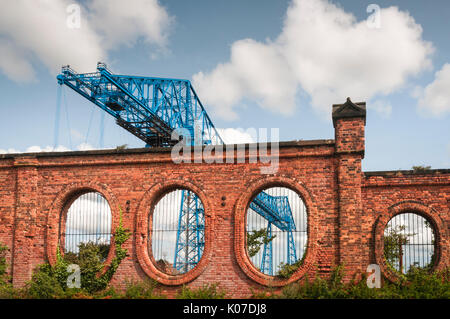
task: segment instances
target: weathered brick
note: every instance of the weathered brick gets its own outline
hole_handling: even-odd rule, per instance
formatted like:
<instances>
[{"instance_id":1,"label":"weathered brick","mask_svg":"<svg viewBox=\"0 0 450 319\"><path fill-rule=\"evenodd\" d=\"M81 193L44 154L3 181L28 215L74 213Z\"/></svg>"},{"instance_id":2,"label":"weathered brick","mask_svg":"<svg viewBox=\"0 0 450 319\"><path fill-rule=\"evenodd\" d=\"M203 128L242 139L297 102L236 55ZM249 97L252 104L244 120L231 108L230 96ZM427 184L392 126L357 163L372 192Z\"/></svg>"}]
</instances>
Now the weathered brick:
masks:
<instances>
[{"instance_id":1,"label":"weathered brick","mask_svg":"<svg viewBox=\"0 0 450 319\"><path fill-rule=\"evenodd\" d=\"M110 204L113 218L113 228L118 225L119 211L122 210L124 226L133 231L133 237L123 245L128 251L129 257L124 260L112 280L113 286L122 287L127 279L142 280L150 276L162 283L166 294L173 298L182 283L195 288L214 281L228 291L231 297L248 297L253 289L261 289L269 285L278 289L290 282L317 275L326 277L335 265L342 263L346 266L346 281L364 271L369 263L379 263L388 278L395 278L382 263L382 234L384 227L392 216L406 210L416 211L431 220L437 233L438 269L450 265L449 205L450 201L450 170L434 170L422 173L414 173L410 171L365 173L360 169L364 155L365 114L351 117L334 116L335 140L297 141L280 143L278 172L268 175L262 174L260 168L268 165L263 163L236 163L207 163L173 164L170 149L141 149L29 154L0 154L0 241L11 249L6 256L14 285L18 287L30 279L33 267L45 262L55 263L60 223L70 203L84 190L93 190L102 193ZM250 199L264 187L282 185L297 191L302 197L308 209L308 247L305 262L289 280L274 279L257 271L247 257L245 246L245 214ZM150 211L163 193L176 186L190 188L199 195L205 208L206 218L206 244L203 257L196 269L184 275L173 276L161 273L153 264L148 253L147 241Z\"/></svg>"}]
</instances>

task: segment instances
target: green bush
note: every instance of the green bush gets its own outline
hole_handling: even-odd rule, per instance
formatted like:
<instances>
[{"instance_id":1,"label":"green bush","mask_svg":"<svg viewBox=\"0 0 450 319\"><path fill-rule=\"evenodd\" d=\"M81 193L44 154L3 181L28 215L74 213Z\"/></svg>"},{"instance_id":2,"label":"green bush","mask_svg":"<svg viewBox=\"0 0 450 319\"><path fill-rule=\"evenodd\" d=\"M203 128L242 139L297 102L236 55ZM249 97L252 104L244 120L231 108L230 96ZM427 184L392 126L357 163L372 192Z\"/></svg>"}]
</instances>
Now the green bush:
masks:
<instances>
[{"instance_id":1,"label":"green bush","mask_svg":"<svg viewBox=\"0 0 450 319\"><path fill-rule=\"evenodd\" d=\"M292 264L286 264L282 262L280 263L278 272L277 272L276 276L280 278L285 279L290 278L295 271L300 267L303 261L304 260L298 260L298 261Z\"/></svg>"},{"instance_id":2,"label":"green bush","mask_svg":"<svg viewBox=\"0 0 450 319\"><path fill-rule=\"evenodd\" d=\"M10 278L7 273L6 253L9 249L7 246L0 243L0 299L11 299L20 298L21 291L13 288Z\"/></svg>"},{"instance_id":3,"label":"green bush","mask_svg":"<svg viewBox=\"0 0 450 319\"><path fill-rule=\"evenodd\" d=\"M218 289L218 283L212 284L206 284L199 288L191 288L184 286L182 288L178 293L176 297L178 299L224 299L226 296L226 291L222 289Z\"/></svg>"},{"instance_id":4,"label":"green bush","mask_svg":"<svg viewBox=\"0 0 450 319\"><path fill-rule=\"evenodd\" d=\"M440 271L442 272L429 273L426 269L416 268L412 268L398 283L385 282L382 288L369 288L366 283L366 275L362 276L361 280L347 283L343 283L342 279L343 275L343 268L341 266L334 268L328 280L318 277L311 282L307 278L304 282L291 284L283 288L281 293L277 298L296 299L319 299L330 298L335 299L339 298L354 299L429 299L433 298L446 299L450 299L450 270Z\"/></svg>"},{"instance_id":5,"label":"green bush","mask_svg":"<svg viewBox=\"0 0 450 319\"><path fill-rule=\"evenodd\" d=\"M113 276L122 260L126 257L126 250L121 246L130 236L130 232L123 228L121 214L119 224L114 233L115 255L108 268L103 274L104 262L109 251L109 246L102 244L99 245L91 242L87 243L80 243L78 254L68 253L67 256L62 257L58 248L56 264L53 267L48 264L41 265L35 271L30 282L26 285L25 294L31 298L57 298L88 297L100 294L107 289L108 284ZM67 279L70 274L67 269L70 264L77 264L80 268L80 272L81 288L67 288Z\"/></svg>"},{"instance_id":6,"label":"green bush","mask_svg":"<svg viewBox=\"0 0 450 319\"><path fill-rule=\"evenodd\" d=\"M25 289L25 297L35 299L49 299L58 298L56 299L64 298L66 293L63 287L60 282L57 273L48 265L46 264L39 267L32 276L32 280L28 283Z\"/></svg>"},{"instance_id":7,"label":"green bush","mask_svg":"<svg viewBox=\"0 0 450 319\"><path fill-rule=\"evenodd\" d=\"M395 285L395 291L401 298L416 299L428 299L435 298L450 299L450 269L446 269L442 271L434 272L430 273L428 269L424 269L412 266L406 275L406 279Z\"/></svg>"},{"instance_id":8,"label":"green bush","mask_svg":"<svg viewBox=\"0 0 450 319\"><path fill-rule=\"evenodd\" d=\"M250 257L252 257L256 255L260 250L261 246L264 245L269 244L274 238L275 240L276 235L272 236L269 238L267 235L267 230L266 228L262 228L259 230L255 230L246 233L247 245L247 250Z\"/></svg>"},{"instance_id":9,"label":"green bush","mask_svg":"<svg viewBox=\"0 0 450 319\"><path fill-rule=\"evenodd\" d=\"M6 252L8 251L8 247L0 243L0 280L2 284L6 279L7 266L6 261Z\"/></svg>"},{"instance_id":10,"label":"green bush","mask_svg":"<svg viewBox=\"0 0 450 319\"><path fill-rule=\"evenodd\" d=\"M70 256L68 261L58 253L56 265L52 267L47 264L39 266L35 271L30 282L22 289L13 288L7 274L6 254L8 248L0 243L0 299L15 298L25 298L42 299L57 298L90 299L94 298L101 299L121 298L128 299L147 299L166 298L158 289L158 283L152 280L141 282L128 282L124 293L119 293L107 285L113 273L105 272L104 276L97 276L102 267L102 261L106 252L99 247L92 244L80 245L80 253L75 256ZM368 299L429 299L433 298L450 299L450 268L436 272L432 272L427 268L411 267L407 273L402 275L397 283L393 283L386 280L381 288L368 288L365 275L358 281L354 280L347 283L343 282L344 269L341 265L333 269L328 279L316 277L311 281L307 276L301 283L297 282L286 286L277 294L273 288L268 288L262 291L253 291L251 297L259 299L268 298L311 299L335 298ZM221 299L226 298L226 291L218 288L218 284L206 284L199 288L191 288L183 286L175 297L179 299ZM67 266L75 259L79 262L81 272L82 288L67 288ZM123 228L119 227L115 235L116 251L120 254L114 258L114 272L127 252L120 246L130 236Z\"/></svg>"},{"instance_id":11,"label":"green bush","mask_svg":"<svg viewBox=\"0 0 450 319\"><path fill-rule=\"evenodd\" d=\"M156 291L158 284L155 280L147 280L143 282L127 282L126 289L123 298L128 299L162 299L166 297L160 293Z\"/></svg>"}]
</instances>

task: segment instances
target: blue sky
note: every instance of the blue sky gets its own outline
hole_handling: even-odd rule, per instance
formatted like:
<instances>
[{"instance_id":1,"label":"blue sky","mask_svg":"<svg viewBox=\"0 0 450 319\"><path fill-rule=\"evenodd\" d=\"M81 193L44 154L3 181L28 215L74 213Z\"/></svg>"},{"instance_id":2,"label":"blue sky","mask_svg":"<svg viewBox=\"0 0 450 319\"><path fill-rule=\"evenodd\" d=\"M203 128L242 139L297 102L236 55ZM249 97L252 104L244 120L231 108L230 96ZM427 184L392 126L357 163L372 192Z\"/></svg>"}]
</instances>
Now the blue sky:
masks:
<instances>
[{"instance_id":1,"label":"blue sky","mask_svg":"<svg viewBox=\"0 0 450 319\"><path fill-rule=\"evenodd\" d=\"M363 170L384 170L409 169L414 165L429 165L435 168L448 168L450 164L449 116L450 107L450 45L447 32L450 26L450 2L442 0L429 3L422 1L316 1L306 0L284 1L255 0L243 1L170 1L136 0L131 5L125 2L92 0L78 2L65 0L54 2L0 0L3 9L0 15L0 86L2 118L0 128L0 152L21 152L53 148L57 89L56 76L63 64L69 64L81 72L95 71L96 61L105 61L115 73L191 79L216 127L237 129L228 138L243 140L246 128L280 128L280 140L334 138L331 116L331 103L344 103L348 95L354 101L367 101L366 154L363 164ZM59 149L100 148L99 129L101 111L66 87L60 120ZM106 114L103 146L109 149L126 143L130 147L142 147L143 143L118 126ZM66 11L73 2L80 5L81 27L69 29L66 22L73 11ZM372 2L381 9L378 15L366 9Z\"/></svg>"}]
</instances>

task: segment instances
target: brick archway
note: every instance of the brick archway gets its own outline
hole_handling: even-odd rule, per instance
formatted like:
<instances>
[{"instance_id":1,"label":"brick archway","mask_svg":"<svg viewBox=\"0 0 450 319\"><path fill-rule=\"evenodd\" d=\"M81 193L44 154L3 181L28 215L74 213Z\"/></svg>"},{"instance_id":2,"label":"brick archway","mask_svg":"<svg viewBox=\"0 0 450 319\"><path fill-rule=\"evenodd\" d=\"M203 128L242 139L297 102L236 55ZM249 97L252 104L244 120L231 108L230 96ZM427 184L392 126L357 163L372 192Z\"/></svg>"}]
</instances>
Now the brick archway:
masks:
<instances>
[{"instance_id":1,"label":"brick archway","mask_svg":"<svg viewBox=\"0 0 450 319\"><path fill-rule=\"evenodd\" d=\"M305 274L313 265L316 258L317 250L317 210L310 192L302 183L290 178L282 176L271 176L258 179L250 182L246 192L241 195L237 202L234 215L235 221L235 238L234 242L235 254L238 263L244 273L254 281L265 286L280 287L296 281L302 278ZM248 255L246 247L246 218L247 210L251 200L261 191L270 187L286 187L296 192L302 199L307 209L307 246L303 263L289 279L282 279L264 274L253 265Z\"/></svg>"},{"instance_id":2,"label":"brick archway","mask_svg":"<svg viewBox=\"0 0 450 319\"><path fill-rule=\"evenodd\" d=\"M212 207L207 198L206 194L197 186L186 180L167 180L167 181L153 185L144 195L139 205L136 217L136 229L135 238L137 259L142 269L148 276L165 285L179 285L187 283L198 277L205 269L211 259L211 243L214 230L214 219L211 213ZM152 260L152 256L149 255L149 243L151 240L152 218L148 218L154 213L154 207L163 196L169 192L178 189L186 189L195 193L200 199L203 205L205 216L205 245L202 256L198 264L191 270L184 274L176 275L167 274L158 269Z\"/></svg>"},{"instance_id":3,"label":"brick archway","mask_svg":"<svg viewBox=\"0 0 450 319\"><path fill-rule=\"evenodd\" d=\"M111 231L113 235L115 230L118 225L119 217L121 208L113 192L104 184L96 182L89 182L87 183L73 183L66 186L63 190L59 192L52 204L47 220L47 232L46 237L47 243L46 247L47 257L50 265L55 266L57 259L57 253L60 240L61 228L61 217L64 222L65 221L67 212L72 203L81 195L90 192L98 192L104 197L110 206L111 214ZM106 272L115 254L115 247L114 242L111 237L109 253L104 263L107 266L103 269L102 273ZM63 256L64 251L60 248L60 252Z\"/></svg>"},{"instance_id":4,"label":"brick archway","mask_svg":"<svg viewBox=\"0 0 450 319\"><path fill-rule=\"evenodd\" d=\"M379 217L375 225L375 259L382 272L389 281L396 282L400 279L399 275L388 266L384 256L384 230L391 219L397 215L404 213L413 213L423 217L432 224L435 235L435 263L433 266L433 271L444 267L443 263L441 262L443 253L447 256L447 252L443 251L447 245L443 245L443 238L447 238L446 234L446 230L443 222L436 211L420 202L414 201L403 201L395 204L389 207L387 211L382 213Z\"/></svg>"}]
</instances>

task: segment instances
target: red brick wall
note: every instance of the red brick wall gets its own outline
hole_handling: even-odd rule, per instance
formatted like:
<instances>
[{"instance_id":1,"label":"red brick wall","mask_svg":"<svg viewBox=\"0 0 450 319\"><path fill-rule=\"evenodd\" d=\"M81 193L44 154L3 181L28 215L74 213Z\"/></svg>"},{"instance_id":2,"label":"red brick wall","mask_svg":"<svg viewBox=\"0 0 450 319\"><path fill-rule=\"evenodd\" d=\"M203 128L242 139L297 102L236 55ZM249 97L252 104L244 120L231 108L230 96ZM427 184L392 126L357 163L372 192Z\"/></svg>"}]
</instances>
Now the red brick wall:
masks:
<instances>
[{"instance_id":1,"label":"red brick wall","mask_svg":"<svg viewBox=\"0 0 450 319\"><path fill-rule=\"evenodd\" d=\"M383 272L388 278L395 279L395 275L388 270L382 257L382 235L387 222L394 216L403 212L414 212L424 217L431 222L437 236L437 243L438 269L450 266L450 237L449 233L450 227L450 195L449 170L418 173L413 173L409 171L370 173L365 174L362 187L364 216L362 241L364 246L369 247L362 258L364 263L375 263L379 264Z\"/></svg>"},{"instance_id":2,"label":"red brick wall","mask_svg":"<svg viewBox=\"0 0 450 319\"><path fill-rule=\"evenodd\" d=\"M358 117L337 119L335 140L305 141L280 143L278 171L274 174L262 174L260 168L268 165L263 163L212 163L176 164L172 162L170 150L152 149L98 151L39 154L0 155L0 241L10 248L7 258L14 285L21 286L30 278L33 267L48 261L54 264L59 231L59 219L67 208L67 204L83 191L94 190L103 194L111 206L114 227L118 224L119 210L123 211L123 225L134 233L124 246L130 255L122 262L111 283L120 288L126 280L152 278L163 284L166 294L173 296L182 284L198 287L206 283L219 283L220 287L226 289L231 297L248 297L253 289L261 289L268 286L281 287L293 281L318 274L326 277L333 265L345 263L348 279L365 270L368 264L384 262L380 258L380 232L389 218L405 209L412 209L432 220L439 234L439 268L449 264L449 230L450 170L443 170L420 174L408 172L392 176L385 172L364 174L360 169L364 154L364 119ZM288 280L275 279L259 273L246 256L244 229L245 214L250 198L264 187L282 185L297 191L304 200L308 210L308 245L306 259L298 271ZM148 218L152 208L163 193L177 186L189 188L198 194L205 208L206 220L206 245L202 260L194 270L184 275L172 276L160 272L153 264L147 252Z\"/></svg>"}]
</instances>

